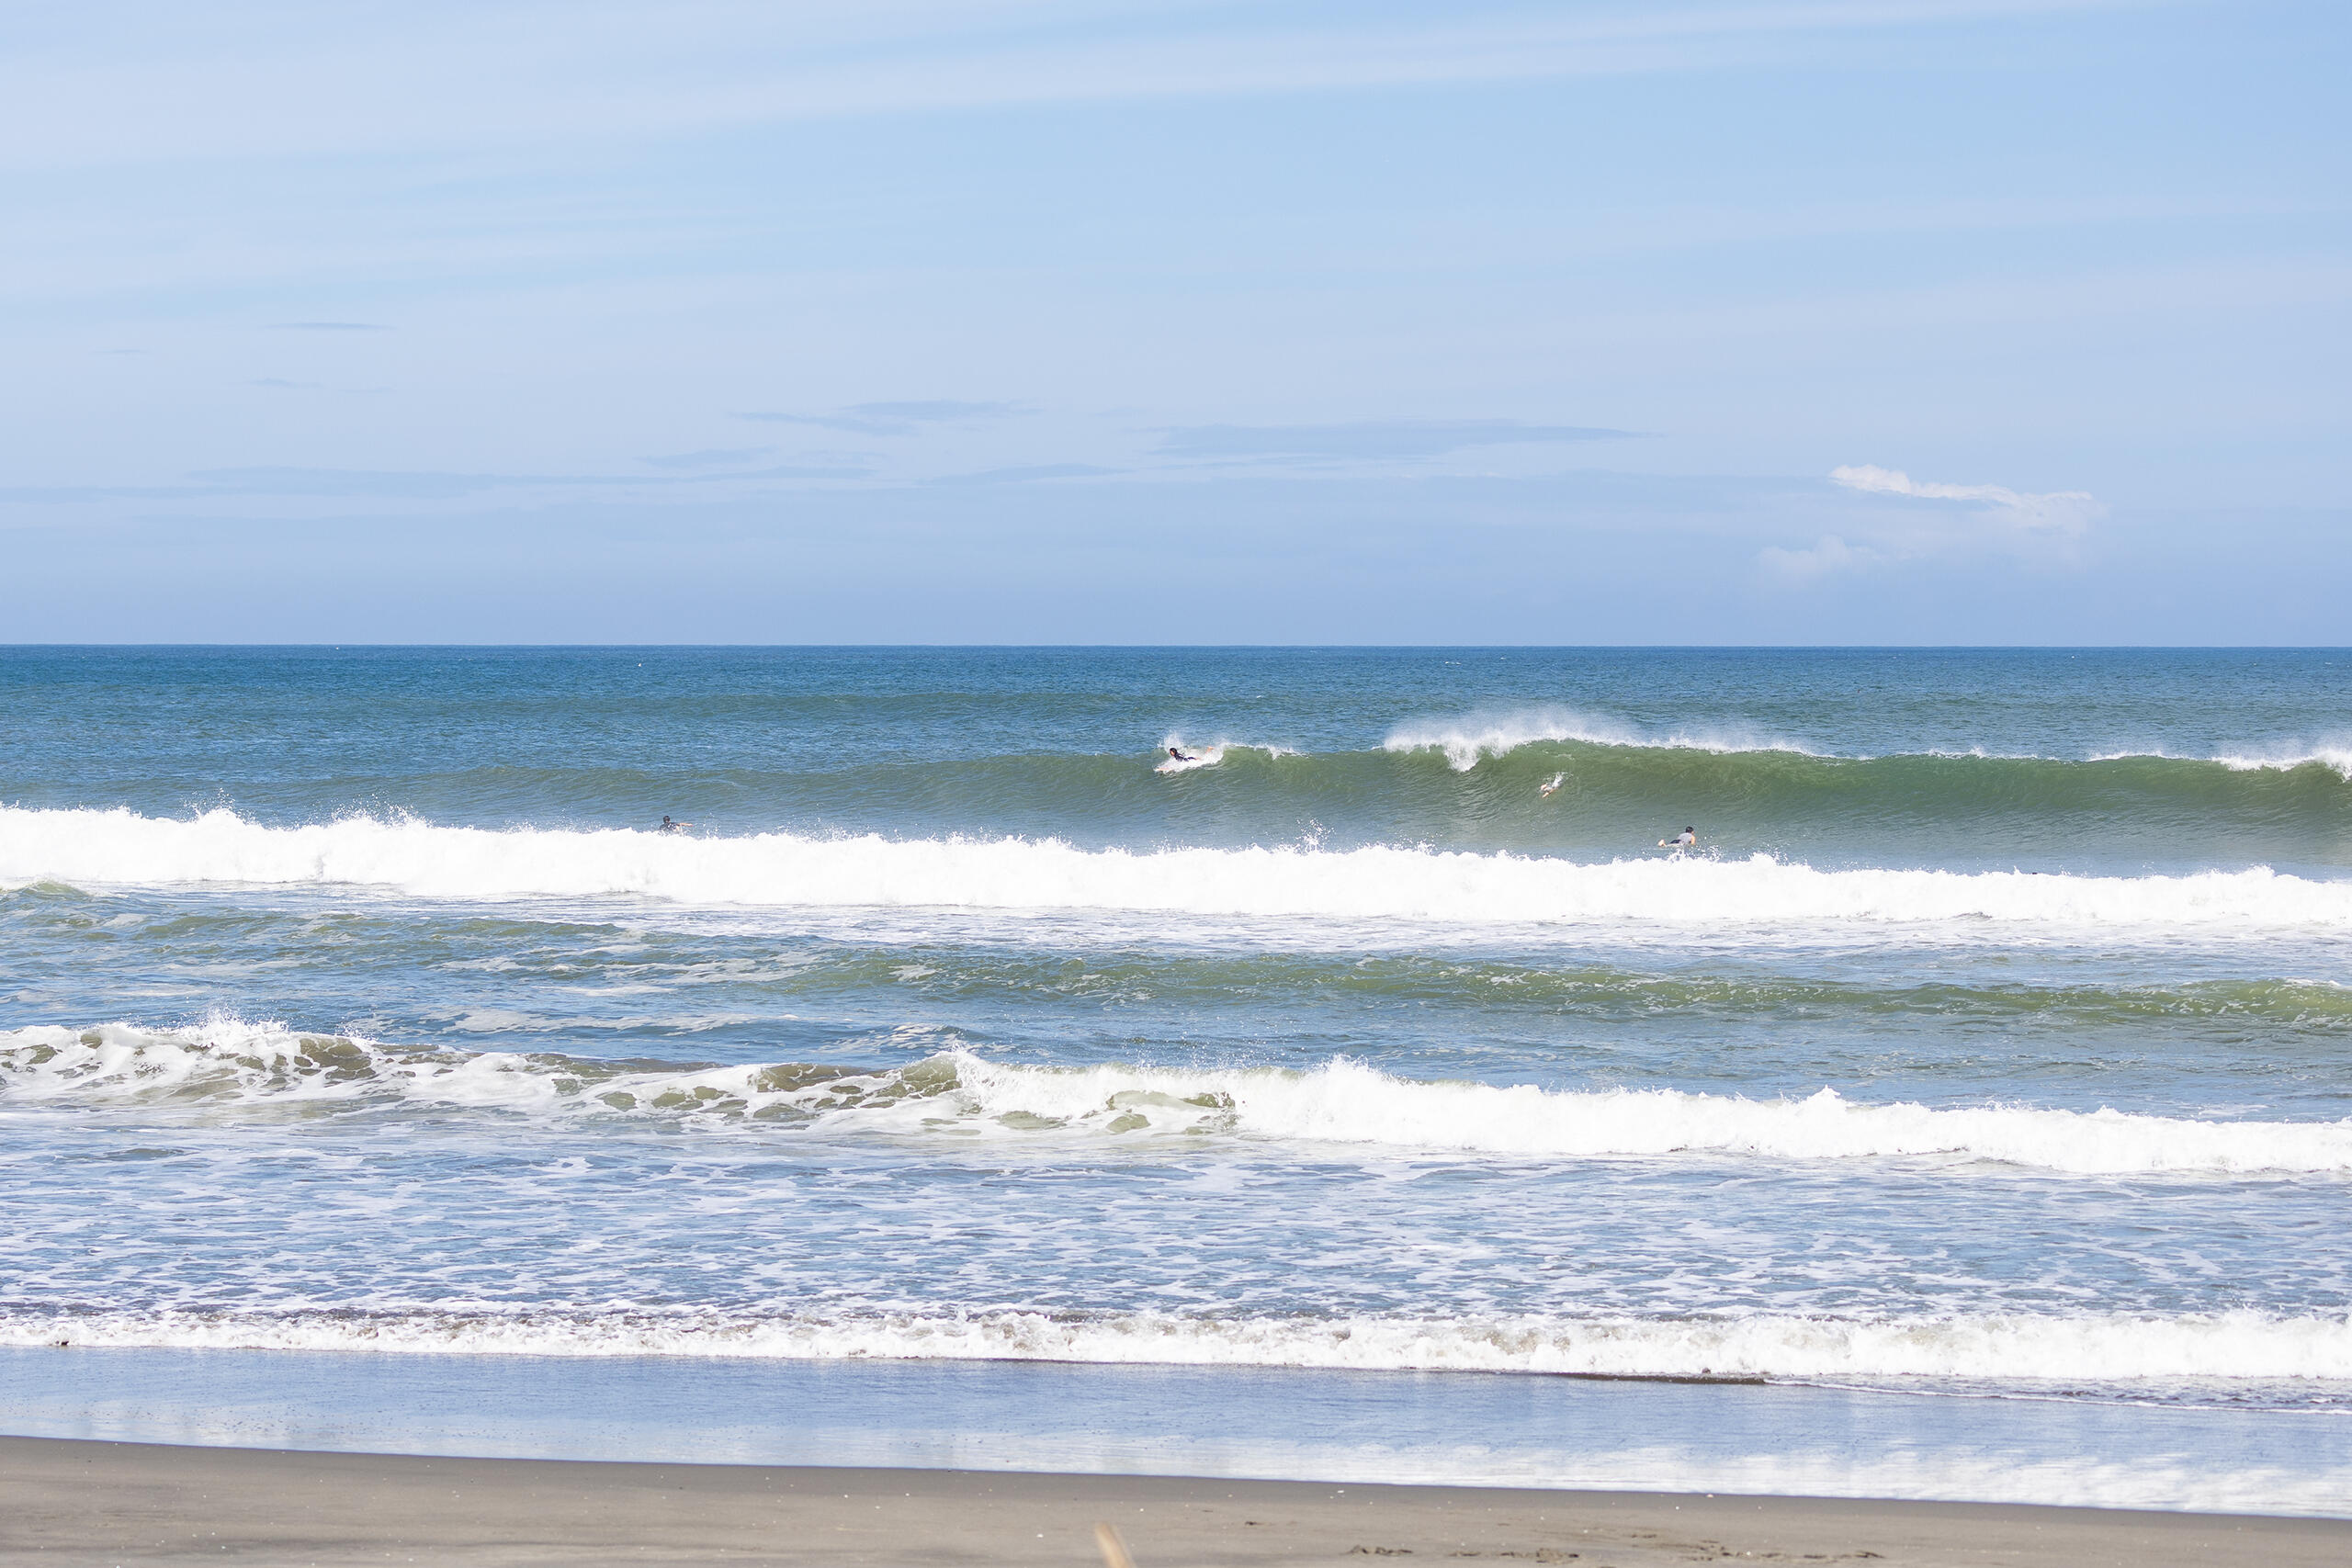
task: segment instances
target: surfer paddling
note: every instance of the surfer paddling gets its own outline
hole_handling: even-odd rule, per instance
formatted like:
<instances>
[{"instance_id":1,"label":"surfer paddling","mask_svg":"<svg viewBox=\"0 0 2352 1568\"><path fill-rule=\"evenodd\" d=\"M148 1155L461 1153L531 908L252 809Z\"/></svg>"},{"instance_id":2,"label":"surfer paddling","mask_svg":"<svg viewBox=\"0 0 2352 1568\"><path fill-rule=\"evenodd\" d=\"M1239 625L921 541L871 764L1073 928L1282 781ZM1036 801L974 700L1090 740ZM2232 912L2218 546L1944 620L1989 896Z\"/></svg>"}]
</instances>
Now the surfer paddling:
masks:
<instances>
[{"instance_id":1,"label":"surfer paddling","mask_svg":"<svg viewBox=\"0 0 2352 1568\"><path fill-rule=\"evenodd\" d=\"M664 815L657 830L664 834L684 832L692 824L674 820L669 816Z\"/></svg>"},{"instance_id":2,"label":"surfer paddling","mask_svg":"<svg viewBox=\"0 0 2352 1568\"><path fill-rule=\"evenodd\" d=\"M1695 849L1697 842L1694 828L1687 826L1680 833L1669 839L1658 840L1658 846L1678 849Z\"/></svg>"}]
</instances>

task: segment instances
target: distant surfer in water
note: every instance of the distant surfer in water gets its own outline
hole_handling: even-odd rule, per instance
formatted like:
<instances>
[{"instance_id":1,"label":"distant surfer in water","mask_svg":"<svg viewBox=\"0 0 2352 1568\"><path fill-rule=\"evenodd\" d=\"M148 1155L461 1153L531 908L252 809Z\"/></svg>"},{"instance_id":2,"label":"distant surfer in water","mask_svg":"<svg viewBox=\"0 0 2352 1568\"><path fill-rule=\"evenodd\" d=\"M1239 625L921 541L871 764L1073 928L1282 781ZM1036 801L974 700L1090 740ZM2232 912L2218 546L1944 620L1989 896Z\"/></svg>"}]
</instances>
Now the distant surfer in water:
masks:
<instances>
[{"instance_id":1,"label":"distant surfer in water","mask_svg":"<svg viewBox=\"0 0 2352 1568\"><path fill-rule=\"evenodd\" d=\"M1695 849L1697 841L1694 828L1687 826L1679 834L1668 840L1659 840L1659 847L1670 847L1679 849Z\"/></svg>"},{"instance_id":2,"label":"distant surfer in water","mask_svg":"<svg viewBox=\"0 0 2352 1568\"><path fill-rule=\"evenodd\" d=\"M1565 773L1556 773L1550 779L1539 786L1539 798L1547 798L1560 788L1565 781Z\"/></svg>"},{"instance_id":3,"label":"distant surfer in water","mask_svg":"<svg viewBox=\"0 0 2352 1568\"><path fill-rule=\"evenodd\" d=\"M664 815L657 830L663 833L673 833L682 832L692 824L673 820L669 815Z\"/></svg>"},{"instance_id":4,"label":"distant surfer in water","mask_svg":"<svg viewBox=\"0 0 2352 1568\"><path fill-rule=\"evenodd\" d=\"M1170 760L1180 761L1196 761L1198 758L1182 750L1179 747L1171 745L1167 749Z\"/></svg>"}]
</instances>

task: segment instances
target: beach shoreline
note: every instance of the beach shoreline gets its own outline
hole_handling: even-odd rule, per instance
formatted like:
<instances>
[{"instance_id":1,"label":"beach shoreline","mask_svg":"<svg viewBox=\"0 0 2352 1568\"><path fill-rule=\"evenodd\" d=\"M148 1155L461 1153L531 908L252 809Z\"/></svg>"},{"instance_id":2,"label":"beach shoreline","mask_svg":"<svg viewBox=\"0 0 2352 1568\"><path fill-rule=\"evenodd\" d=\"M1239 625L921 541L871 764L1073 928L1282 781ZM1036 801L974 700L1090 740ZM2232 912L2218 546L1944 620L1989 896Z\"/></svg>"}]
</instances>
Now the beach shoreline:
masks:
<instances>
[{"instance_id":1,"label":"beach shoreline","mask_svg":"<svg viewBox=\"0 0 2352 1568\"><path fill-rule=\"evenodd\" d=\"M1139 1568L1191 1563L1351 1562L1395 1557L1466 1562L1575 1562L1585 1568L1716 1561L1873 1562L1926 1567L2165 1562L2295 1567L2352 1557L2352 1520L1982 1504L965 1471L425 1457L0 1437L0 1560L14 1563L103 1562L164 1568L198 1561L334 1564L414 1561L475 1565L676 1562L1097 1564L1096 1526L1114 1525Z\"/></svg>"}]
</instances>

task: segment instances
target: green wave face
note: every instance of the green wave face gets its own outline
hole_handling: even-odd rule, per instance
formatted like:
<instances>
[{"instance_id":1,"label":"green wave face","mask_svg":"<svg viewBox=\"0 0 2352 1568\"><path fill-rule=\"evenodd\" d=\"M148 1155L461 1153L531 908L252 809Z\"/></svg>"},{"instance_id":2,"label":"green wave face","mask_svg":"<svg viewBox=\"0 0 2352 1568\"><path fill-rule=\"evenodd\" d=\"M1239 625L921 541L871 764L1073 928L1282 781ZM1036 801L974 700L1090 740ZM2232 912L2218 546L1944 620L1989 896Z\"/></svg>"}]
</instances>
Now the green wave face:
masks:
<instances>
[{"instance_id":1,"label":"green wave face","mask_svg":"<svg viewBox=\"0 0 2352 1568\"><path fill-rule=\"evenodd\" d=\"M1657 840L1690 825L1711 853L1769 852L1827 866L1883 865L2115 871L2352 866L2352 783L2327 760L2260 766L2152 755L2088 760L1932 755L1844 758L1781 750L1725 751L1570 740L1533 740L1460 767L1438 748L1295 753L1227 745L1211 763L1171 774L1155 771L1156 755L975 755L808 771L515 767L417 775L369 805L436 821L550 827L639 826L672 813L713 834L767 831L1049 837L1089 847L1399 844L1600 858L1655 851ZM357 781L336 781L320 795L338 811L367 796ZM322 811L292 802L283 810L252 807L260 820L318 820Z\"/></svg>"},{"instance_id":2,"label":"green wave face","mask_svg":"<svg viewBox=\"0 0 2352 1568\"><path fill-rule=\"evenodd\" d=\"M1680 817L1718 846L1838 852L1866 862L2058 854L2341 864L2352 860L2352 783L2325 761L2248 768L2214 761L2142 756L2093 760L1927 755L1840 758L1773 750L1727 752L1563 741L1532 742L1453 775L1471 812L1555 821L1570 834L1635 839L1651 824ZM1439 760L1417 751L1408 760L1426 771Z\"/></svg>"},{"instance_id":3,"label":"green wave face","mask_svg":"<svg viewBox=\"0 0 2352 1568\"><path fill-rule=\"evenodd\" d=\"M483 654L24 657L0 668L0 725L28 743L0 748L0 802L26 808L112 808L170 818L220 805L272 827L406 813L444 827L649 828L667 814L724 837L764 832L1057 837L1086 847L1404 844L1604 858L1644 852L1688 824L1713 853L1770 852L1819 865L2132 872L2352 866L2352 664L2339 654L1502 650L1134 652L1075 650ZM1159 773L1170 742L1212 762Z\"/></svg>"},{"instance_id":4,"label":"green wave face","mask_svg":"<svg viewBox=\"0 0 2352 1568\"><path fill-rule=\"evenodd\" d=\"M2352 782L2325 761L2269 767L2143 755L2090 761L1931 755L1842 758L1775 750L1732 751L1544 739L1458 766L1437 748L1307 754L1226 747L1214 764L1164 775L1140 757L989 757L940 764L899 763L833 773L736 782L775 818L800 825L919 834L947 819L970 831L1060 836L1083 844L1425 843L1442 848L1610 855L1642 851L1687 824L1700 829L1702 845L1722 853L1776 852L1824 863L1998 865L2044 859L2072 869L2120 863L2134 865L2352 865Z\"/></svg>"}]
</instances>

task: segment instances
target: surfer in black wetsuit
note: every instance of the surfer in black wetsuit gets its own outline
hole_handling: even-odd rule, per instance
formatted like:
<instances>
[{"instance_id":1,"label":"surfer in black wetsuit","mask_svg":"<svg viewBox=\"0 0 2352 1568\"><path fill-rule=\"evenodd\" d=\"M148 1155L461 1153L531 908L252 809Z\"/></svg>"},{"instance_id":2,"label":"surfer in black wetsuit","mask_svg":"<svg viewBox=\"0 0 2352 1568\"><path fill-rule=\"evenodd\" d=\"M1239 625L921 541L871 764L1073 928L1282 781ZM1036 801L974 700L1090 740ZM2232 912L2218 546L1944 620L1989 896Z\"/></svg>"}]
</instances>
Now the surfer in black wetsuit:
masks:
<instances>
[{"instance_id":1,"label":"surfer in black wetsuit","mask_svg":"<svg viewBox=\"0 0 2352 1568\"><path fill-rule=\"evenodd\" d=\"M690 824L673 820L669 815L664 815L657 830L663 833L675 833L684 831Z\"/></svg>"},{"instance_id":2,"label":"surfer in black wetsuit","mask_svg":"<svg viewBox=\"0 0 2352 1568\"><path fill-rule=\"evenodd\" d=\"M1182 761L1191 761L1198 760L1174 745L1168 748L1169 757L1172 760Z\"/></svg>"}]
</instances>

